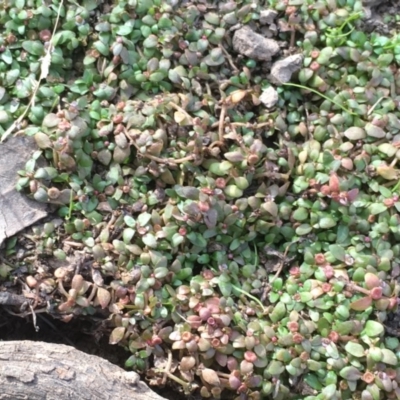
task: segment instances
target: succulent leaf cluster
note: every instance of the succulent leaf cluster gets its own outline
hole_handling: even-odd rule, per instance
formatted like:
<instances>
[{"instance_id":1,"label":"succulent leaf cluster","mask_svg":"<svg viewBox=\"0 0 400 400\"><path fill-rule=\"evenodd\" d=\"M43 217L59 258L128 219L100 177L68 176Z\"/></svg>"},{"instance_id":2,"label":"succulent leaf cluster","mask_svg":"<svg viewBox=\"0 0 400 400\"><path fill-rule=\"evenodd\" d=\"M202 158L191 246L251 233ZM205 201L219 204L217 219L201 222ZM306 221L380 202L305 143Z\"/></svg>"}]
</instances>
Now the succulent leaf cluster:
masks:
<instances>
[{"instance_id":1,"label":"succulent leaf cluster","mask_svg":"<svg viewBox=\"0 0 400 400\"><path fill-rule=\"evenodd\" d=\"M400 340L385 330L397 311L400 269L399 192L400 125L399 34L368 33L365 8L360 0L323 0L188 2L175 0L63 1L6 0L0 10L0 132L2 137L10 131L34 137L38 148L19 175L16 187L27 195L54 208L58 217L34 228L29 238L35 242L35 260L54 256L62 265L56 268L28 268L27 285L48 299L66 322L78 315L107 319L111 343L123 346L128 351L126 366L142 373L153 386L172 384L187 394L197 392L204 398L264 399L394 399L400 397ZM16 237L7 244L6 254L21 263ZM249 36L262 44L262 53L245 42ZM0 264L0 276L7 281L9 269ZM64 262L79 253L78 267ZM44 75L42 66L47 53L52 56ZM23 262L30 265L29 253Z\"/></svg>"}]
</instances>

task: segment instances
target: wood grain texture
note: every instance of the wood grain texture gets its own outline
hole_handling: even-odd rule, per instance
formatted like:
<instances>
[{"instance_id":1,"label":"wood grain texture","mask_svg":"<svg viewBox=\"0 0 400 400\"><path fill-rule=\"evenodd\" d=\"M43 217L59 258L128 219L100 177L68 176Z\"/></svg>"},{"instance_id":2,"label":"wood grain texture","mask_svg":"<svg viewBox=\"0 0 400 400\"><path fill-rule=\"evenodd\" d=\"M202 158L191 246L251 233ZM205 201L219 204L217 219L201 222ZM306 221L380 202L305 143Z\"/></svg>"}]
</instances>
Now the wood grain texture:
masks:
<instances>
[{"instance_id":1,"label":"wood grain texture","mask_svg":"<svg viewBox=\"0 0 400 400\"><path fill-rule=\"evenodd\" d=\"M150 390L146 384L140 381L138 374L126 371L97 356L86 354L66 345L28 341L9 341L0 343L0 399L53 400L95 400L118 399L141 400L166 400Z\"/></svg>"}]
</instances>

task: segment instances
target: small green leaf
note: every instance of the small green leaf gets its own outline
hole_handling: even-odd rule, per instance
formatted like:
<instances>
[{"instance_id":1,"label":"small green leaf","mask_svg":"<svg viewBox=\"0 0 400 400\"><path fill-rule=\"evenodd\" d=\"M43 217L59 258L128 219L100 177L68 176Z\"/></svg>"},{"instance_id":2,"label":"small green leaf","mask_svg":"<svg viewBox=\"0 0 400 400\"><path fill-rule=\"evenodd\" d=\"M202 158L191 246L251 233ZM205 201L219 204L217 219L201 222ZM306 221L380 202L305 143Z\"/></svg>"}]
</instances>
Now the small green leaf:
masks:
<instances>
[{"instance_id":1,"label":"small green leaf","mask_svg":"<svg viewBox=\"0 0 400 400\"><path fill-rule=\"evenodd\" d=\"M123 232L123 241L125 244L129 244L131 241L135 233L135 230L131 228L125 228Z\"/></svg>"},{"instance_id":2,"label":"small green leaf","mask_svg":"<svg viewBox=\"0 0 400 400\"><path fill-rule=\"evenodd\" d=\"M348 139L357 141L365 138L366 136L365 130L359 127L349 127L344 133L344 137L345 135Z\"/></svg>"},{"instance_id":3,"label":"small green leaf","mask_svg":"<svg viewBox=\"0 0 400 400\"><path fill-rule=\"evenodd\" d=\"M374 203L369 206L369 208L370 214L375 215L379 214L387 210L387 207L382 203Z\"/></svg>"},{"instance_id":4,"label":"small green leaf","mask_svg":"<svg viewBox=\"0 0 400 400\"><path fill-rule=\"evenodd\" d=\"M20 75L20 69L13 69L6 72L5 81L6 86L10 86L14 84L19 77Z\"/></svg>"},{"instance_id":5,"label":"small green leaf","mask_svg":"<svg viewBox=\"0 0 400 400\"><path fill-rule=\"evenodd\" d=\"M274 376L278 376L284 372L285 368L282 362L278 361L272 360L268 366L267 368L267 372L271 375Z\"/></svg>"},{"instance_id":6,"label":"small green leaf","mask_svg":"<svg viewBox=\"0 0 400 400\"><path fill-rule=\"evenodd\" d=\"M173 188L178 195L179 196L183 198L194 200L198 200L199 199L200 191L199 189L194 187L188 186L183 186L175 185L174 188Z\"/></svg>"},{"instance_id":7,"label":"small green leaf","mask_svg":"<svg viewBox=\"0 0 400 400\"><path fill-rule=\"evenodd\" d=\"M205 248L207 246L207 242L203 237L202 235L194 232L191 232L187 235L186 236L192 244L196 246L201 248Z\"/></svg>"},{"instance_id":8,"label":"small green leaf","mask_svg":"<svg viewBox=\"0 0 400 400\"><path fill-rule=\"evenodd\" d=\"M74 32L70 31L60 31L55 34L53 38L53 45L56 46L60 44L63 44L67 42L76 37L76 35Z\"/></svg>"},{"instance_id":9,"label":"small green leaf","mask_svg":"<svg viewBox=\"0 0 400 400\"><path fill-rule=\"evenodd\" d=\"M303 207L299 207L297 210L296 209L292 215L293 219L294 219L297 221L304 221L308 219L309 215L308 216L308 211L307 209Z\"/></svg>"},{"instance_id":10,"label":"small green leaf","mask_svg":"<svg viewBox=\"0 0 400 400\"><path fill-rule=\"evenodd\" d=\"M335 343L331 342L326 347L326 351L328 355L332 358L337 359L340 357L339 352Z\"/></svg>"},{"instance_id":11,"label":"small green leaf","mask_svg":"<svg viewBox=\"0 0 400 400\"><path fill-rule=\"evenodd\" d=\"M352 321L344 321L342 322L337 322L335 327L335 331L341 335L347 335L351 333L354 330L355 326L354 322Z\"/></svg>"},{"instance_id":12,"label":"small green leaf","mask_svg":"<svg viewBox=\"0 0 400 400\"><path fill-rule=\"evenodd\" d=\"M312 230L312 227L308 224L302 224L296 228L296 235L302 236L305 235L309 234Z\"/></svg>"},{"instance_id":13,"label":"small green leaf","mask_svg":"<svg viewBox=\"0 0 400 400\"><path fill-rule=\"evenodd\" d=\"M27 40L22 43L22 46L25 51L29 53L37 56L41 56L44 55L44 46L42 42L38 40Z\"/></svg>"},{"instance_id":14,"label":"small green leaf","mask_svg":"<svg viewBox=\"0 0 400 400\"><path fill-rule=\"evenodd\" d=\"M382 353L383 357L382 358L382 362L393 366L397 366L398 364L398 360L395 354L391 350L387 349L382 349Z\"/></svg>"},{"instance_id":15,"label":"small green leaf","mask_svg":"<svg viewBox=\"0 0 400 400\"><path fill-rule=\"evenodd\" d=\"M365 351L363 346L361 344L353 342L352 343L351 341L346 344L345 349L347 352L355 357L362 357L365 355Z\"/></svg>"},{"instance_id":16,"label":"small green leaf","mask_svg":"<svg viewBox=\"0 0 400 400\"><path fill-rule=\"evenodd\" d=\"M157 241L154 235L150 233L147 234L142 237L142 239L143 243L147 246L151 248L156 248L157 246Z\"/></svg>"},{"instance_id":17,"label":"small green leaf","mask_svg":"<svg viewBox=\"0 0 400 400\"><path fill-rule=\"evenodd\" d=\"M352 366L347 366L349 367L344 367L339 373L339 375L343 378L347 380L353 381L357 380L361 378L362 374L358 369Z\"/></svg>"},{"instance_id":18,"label":"small green leaf","mask_svg":"<svg viewBox=\"0 0 400 400\"><path fill-rule=\"evenodd\" d=\"M334 398L334 397L336 393L336 384L331 384L322 389L321 394L325 396L324 397L325 399L329 399Z\"/></svg>"},{"instance_id":19,"label":"small green leaf","mask_svg":"<svg viewBox=\"0 0 400 400\"><path fill-rule=\"evenodd\" d=\"M376 321L370 320L368 320L365 325L364 330L361 332L369 337L376 337L381 335L384 331L384 326L380 323Z\"/></svg>"},{"instance_id":20,"label":"small green leaf","mask_svg":"<svg viewBox=\"0 0 400 400\"><path fill-rule=\"evenodd\" d=\"M336 226L337 222L331 217L324 217L322 218L321 218L318 224L321 229L328 229L333 227Z\"/></svg>"},{"instance_id":21,"label":"small green leaf","mask_svg":"<svg viewBox=\"0 0 400 400\"><path fill-rule=\"evenodd\" d=\"M309 292L304 292L300 293L300 300L302 303L306 303L312 300L312 298L313 298L311 293Z\"/></svg>"},{"instance_id":22,"label":"small green leaf","mask_svg":"<svg viewBox=\"0 0 400 400\"><path fill-rule=\"evenodd\" d=\"M321 363L317 361L310 359L308 360L307 361L307 366L310 371L319 371L322 367Z\"/></svg>"},{"instance_id":23,"label":"small green leaf","mask_svg":"<svg viewBox=\"0 0 400 400\"><path fill-rule=\"evenodd\" d=\"M322 390L323 387L317 376L313 374L307 373L304 378L304 382L305 382L312 388L319 391Z\"/></svg>"},{"instance_id":24,"label":"small green leaf","mask_svg":"<svg viewBox=\"0 0 400 400\"><path fill-rule=\"evenodd\" d=\"M181 235L179 233L175 233L172 237L171 239L171 243L172 247L176 248L177 247L182 243L184 242L185 238Z\"/></svg>"},{"instance_id":25,"label":"small green leaf","mask_svg":"<svg viewBox=\"0 0 400 400\"><path fill-rule=\"evenodd\" d=\"M223 282L219 281L218 286L220 290L222 295L226 297L227 297L231 296L232 290L232 284L228 282Z\"/></svg>"},{"instance_id":26,"label":"small green leaf","mask_svg":"<svg viewBox=\"0 0 400 400\"><path fill-rule=\"evenodd\" d=\"M329 246L329 250L334 257L338 260L340 261L344 261L345 259L346 253L343 247L339 245L335 244Z\"/></svg>"},{"instance_id":27,"label":"small green leaf","mask_svg":"<svg viewBox=\"0 0 400 400\"><path fill-rule=\"evenodd\" d=\"M272 322L276 323L284 317L285 317L286 313L286 307L282 302L278 302L280 303L277 303L272 312L269 316Z\"/></svg>"},{"instance_id":28,"label":"small green leaf","mask_svg":"<svg viewBox=\"0 0 400 400\"><path fill-rule=\"evenodd\" d=\"M124 221L130 228L134 228L136 226L136 222L134 218L133 218L129 215L125 215L124 217Z\"/></svg>"},{"instance_id":29,"label":"small green leaf","mask_svg":"<svg viewBox=\"0 0 400 400\"><path fill-rule=\"evenodd\" d=\"M156 279L162 279L166 277L169 271L168 270L166 267L159 267L154 270L154 275Z\"/></svg>"},{"instance_id":30,"label":"small green leaf","mask_svg":"<svg viewBox=\"0 0 400 400\"><path fill-rule=\"evenodd\" d=\"M13 57L12 59L12 54L10 50L11 49L6 48L4 52L1 54L1 58L6 64L11 65L12 63Z\"/></svg>"},{"instance_id":31,"label":"small green leaf","mask_svg":"<svg viewBox=\"0 0 400 400\"><path fill-rule=\"evenodd\" d=\"M138 222L141 227L143 227L148 224L151 219L151 214L146 212L142 212L138 217Z\"/></svg>"},{"instance_id":32,"label":"small green leaf","mask_svg":"<svg viewBox=\"0 0 400 400\"><path fill-rule=\"evenodd\" d=\"M156 83L160 82L166 77L166 73L159 71L155 71L157 72L154 72L150 75L149 80L151 82Z\"/></svg>"},{"instance_id":33,"label":"small green leaf","mask_svg":"<svg viewBox=\"0 0 400 400\"><path fill-rule=\"evenodd\" d=\"M154 48L157 46L158 42L158 37L154 35L150 35L150 36L146 38L143 42L143 47L146 48Z\"/></svg>"},{"instance_id":34,"label":"small green leaf","mask_svg":"<svg viewBox=\"0 0 400 400\"><path fill-rule=\"evenodd\" d=\"M117 35L125 36L131 34L132 30L133 30L132 26L128 25L122 25L120 26L119 26L116 33L117 33Z\"/></svg>"},{"instance_id":35,"label":"small green leaf","mask_svg":"<svg viewBox=\"0 0 400 400\"><path fill-rule=\"evenodd\" d=\"M371 123L367 123L365 126L365 130L368 136L370 136L376 138L384 138L386 135L386 131L381 128Z\"/></svg>"}]
</instances>

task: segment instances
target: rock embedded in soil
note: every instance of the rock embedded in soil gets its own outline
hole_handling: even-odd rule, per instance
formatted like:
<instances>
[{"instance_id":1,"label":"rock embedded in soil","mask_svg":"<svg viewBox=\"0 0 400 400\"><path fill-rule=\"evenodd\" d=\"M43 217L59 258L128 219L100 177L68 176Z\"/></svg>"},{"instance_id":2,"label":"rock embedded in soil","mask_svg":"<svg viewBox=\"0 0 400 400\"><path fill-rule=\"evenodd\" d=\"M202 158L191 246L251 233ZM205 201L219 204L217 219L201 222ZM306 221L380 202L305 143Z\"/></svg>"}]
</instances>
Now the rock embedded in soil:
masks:
<instances>
[{"instance_id":1,"label":"rock embedded in soil","mask_svg":"<svg viewBox=\"0 0 400 400\"><path fill-rule=\"evenodd\" d=\"M281 84L286 83L290 81L293 73L301 69L303 61L303 57L302 54L296 54L287 57L283 59L276 61L272 66L270 76L270 81L275 84Z\"/></svg>"},{"instance_id":2,"label":"rock embedded in soil","mask_svg":"<svg viewBox=\"0 0 400 400\"><path fill-rule=\"evenodd\" d=\"M239 53L255 60L260 60L269 61L275 55L279 52L280 48L278 42L272 39L265 38L259 34L251 30L249 27L246 26L241 28L236 31L233 37L233 47L235 51Z\"/></svg>"},{"instance_id":3,"label":"rock embedded in soil","mask_svg":"<svg viewBox=\"0 0 400 400\"><path fill-rule=\"evenodd\" d=\"M259 20L261 24L265 25L269 25L273 23L274 23L274 19L277 17L278 13L277 11L268 9L266 10L261 10L260 14L260 18Z\"/></svg>"},{"instance_id":4,"label":"rock embedded in soil","mask_svg":"<svg viewBox=\"0 0 400 400\"><path fill-rule=\"evenodd\" d=\"M264 90L259 98L260 101L264 104L266 108L271 108L275 106L279 99L277 91L271 86Z\"/></svg>"},{"instance_id":5,"label":"rock embedded in soil","mask_svg":"<svg viewBox=\"0 0 400 400\"><path fill-rule=\"evenodd\" d=\"M43 218L47 216L47 206L30 199L21 192L16 191L15 185L18 178L18 171L24 169L25 164L28 160L33 152L37 149L34 139L30 137L22 137L12 137L0 145L0 245L8 238L12 236Z\"/></svg>"}]
</instances>

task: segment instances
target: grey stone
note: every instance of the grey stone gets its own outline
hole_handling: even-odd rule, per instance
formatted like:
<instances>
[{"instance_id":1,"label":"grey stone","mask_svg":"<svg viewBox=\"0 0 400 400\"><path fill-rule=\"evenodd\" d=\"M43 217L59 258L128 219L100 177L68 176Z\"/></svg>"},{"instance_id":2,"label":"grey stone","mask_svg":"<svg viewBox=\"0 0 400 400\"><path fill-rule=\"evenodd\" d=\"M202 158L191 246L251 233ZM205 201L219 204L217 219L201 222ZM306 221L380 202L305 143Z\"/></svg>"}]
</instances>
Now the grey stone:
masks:
<instances>
[{"instance_id":1,"label":"grey stone","mask_svg":"<svg viewBox=\"0 0 400 400\"><path fill-rule=\"evenodd\" d=\"M265 38L259 34L251 30L249 27L246 26L241 28L236 31L233 37L233 46L236 51L241 54L253 59L258 60L262 60L269 61L275 55L279 52L280 48L276 40Z\"/></svg>"},{"instance_id":2,"label":"grey stone","mask_svg":"<svg viewBox=\"0 0 400 400\"><path fill-rule=\"evenodd\" d=\"M25 228L30 226L39 220L47 216L47 205L30 199L22 192L18 192L15 187L16 182L18 178L18 171L24 169L25 164L37 147L34 139L30 137L19 136L10 138L5 142L0 145L0 246L3 241L19 232Z\"/></svg>"},{"instance_id":3,"label":"grey stone","mask_svg":"<svg viewBox=\"0 0 400 400\"><path fill-rule=\"evenodd\" d=\"M266 107L267 108L271 108L275 106L279 99L277 91L271 86L264 90L259 98L259 99Z\"/></svg>"},{"instance_id":4,"label":"grey stone","mask_svg":"<svg viewBox=\"0 0 400 400\"><path fill-rule=\"evenodd\" d=\"M289 82L293 73L301 69L303 61L303 56L300 54L296 54L287 57L283 59L276 61L272 66L270 76L270 81L275 84L280 84Z\"/></svg>"},{"instance_id":5,"label":"grey stone","mask_svg":"<svg viewBox=\"0 0 400 400\"><path fill-rule=\"evenodd\" d=\"M268 10L261 10L260 14L260 18L259 20L261 24L265 25L269 25L273 23L278 14L278 12L274 10L272 10L266 9Z\"/></svg>"}]
</instances>

